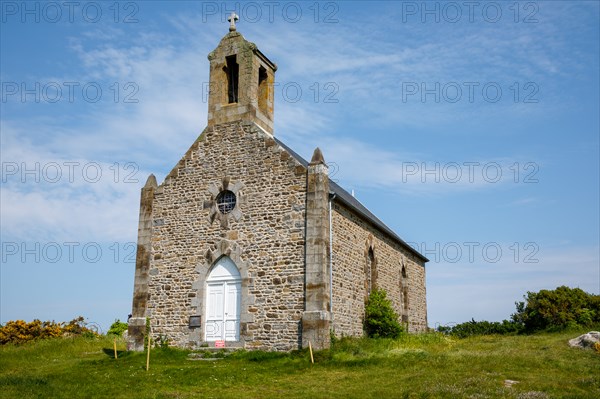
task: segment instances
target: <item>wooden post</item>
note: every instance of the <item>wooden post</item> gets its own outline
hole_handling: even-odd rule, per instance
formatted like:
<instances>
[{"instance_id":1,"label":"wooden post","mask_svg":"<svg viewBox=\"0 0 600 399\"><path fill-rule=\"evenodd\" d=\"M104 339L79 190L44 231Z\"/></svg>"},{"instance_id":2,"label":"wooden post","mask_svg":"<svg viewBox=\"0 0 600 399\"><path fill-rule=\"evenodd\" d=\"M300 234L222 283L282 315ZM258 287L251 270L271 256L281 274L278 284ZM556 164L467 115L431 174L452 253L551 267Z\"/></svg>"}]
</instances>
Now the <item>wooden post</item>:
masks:
<instances>
[{"instance_id":1,"label":"wooden post","mask_svg":"<svg viewBox=\"0 0 600 399\"><path fill-rule=\"evenodd\" d=\"M114 351L114 358L117 359L118 359L117 350L116 338L115 338L113 343Z\"/></svg>"},{"instance_id":2,"label":"wooden post","mask_svg":"<svg viewBox=\"0 0 600 399\"><path fill-rule=\"evenodd\" d=\"M148 335L148 342L147 353L146 370L147 372L149 369L150 351L151 345L151 337L149 333Z\"/></svg>"},{"instance_id":3,"label":"wooden post","mask_svg":"<svg viewBox=\"0 0 600 399\"><path fill-rule=\"evenodd\" d=\"M311 359L311 363L314 364L314 360L312 348L311 342L309 340L309 350Z\"/></svg>"}]
</instances>

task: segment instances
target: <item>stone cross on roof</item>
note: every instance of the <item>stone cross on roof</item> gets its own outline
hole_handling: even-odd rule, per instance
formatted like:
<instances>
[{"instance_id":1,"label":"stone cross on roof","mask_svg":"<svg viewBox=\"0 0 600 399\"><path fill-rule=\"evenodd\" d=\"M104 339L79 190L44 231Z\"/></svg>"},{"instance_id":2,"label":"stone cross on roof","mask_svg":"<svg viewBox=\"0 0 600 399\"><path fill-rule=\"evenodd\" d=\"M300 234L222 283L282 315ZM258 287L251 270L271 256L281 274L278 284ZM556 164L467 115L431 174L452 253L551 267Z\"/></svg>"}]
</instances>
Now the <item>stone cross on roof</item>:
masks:
<instances>
[{"instance_id":1,"label":"stone cross on roof","mask_svg":"<svg viewBox=\"0 0 600 399\"><path fill-rule=\"evenodd\" d=\"M239 20L239 16L233 12L232 12L230 16L227 19L230 23L229 31L236 31L236 29L235 22Z\"/></svg>"}]
</instances>

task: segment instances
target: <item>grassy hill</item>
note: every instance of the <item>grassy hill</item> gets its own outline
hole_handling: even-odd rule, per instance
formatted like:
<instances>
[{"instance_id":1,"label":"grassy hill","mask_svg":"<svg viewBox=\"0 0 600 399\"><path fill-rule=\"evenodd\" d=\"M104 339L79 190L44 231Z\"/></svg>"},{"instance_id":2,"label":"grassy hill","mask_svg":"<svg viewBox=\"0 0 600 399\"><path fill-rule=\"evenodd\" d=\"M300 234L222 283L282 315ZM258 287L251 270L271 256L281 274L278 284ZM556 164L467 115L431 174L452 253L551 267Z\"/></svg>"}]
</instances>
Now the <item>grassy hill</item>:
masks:
<instances>
[{"instance_id":1,"label":"grassy hill","mask_svg":"<svg viewBox=\"0 0 600 399\"><path fill-rule=\"evenodd\" d=\"M483 336L464 339L451 338L438 334L410 335L394 340L345 339L336 342L333 349L315 353L315 364L311 366L308 352L303 351L290 354L255 352L238 352L218 360L191 360L188 351L169 349L152 350L149 372L145 370L146 354L125 352L125 343L119 342L119 359L113 359L113 343L111 339L70 338L39 341L18 346L8 345L0 347L0 398L311 398L600 398L600 353L569 348L566 342L586 330L559 333L546 333L527 336ZM509 387L505 380L519 381Z\"/></svg>"}]
</instances>

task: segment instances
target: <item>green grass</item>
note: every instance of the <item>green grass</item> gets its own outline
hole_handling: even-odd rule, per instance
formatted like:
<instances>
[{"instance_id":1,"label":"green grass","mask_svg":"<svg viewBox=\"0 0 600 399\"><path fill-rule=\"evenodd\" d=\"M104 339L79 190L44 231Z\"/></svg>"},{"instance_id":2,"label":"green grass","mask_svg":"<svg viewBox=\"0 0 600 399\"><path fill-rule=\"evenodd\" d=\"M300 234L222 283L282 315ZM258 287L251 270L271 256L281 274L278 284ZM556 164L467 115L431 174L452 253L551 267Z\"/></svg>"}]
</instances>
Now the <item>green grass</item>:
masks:
<instances>
[{"instance_id":1,"label":"green grass","mask_svg":"<svg viewBox=\"0 0 600 399\"><path fill-rule=\"evenodd\" d=\"M585 331L576 331L525 336L483 336L456 340L437 334L405 335L396 340L345 339L337 341L332 350L315 353L316 364L311 365L308 351L297 351L290 354L240 351L219 360L188 360L188 351L172 349L156 349L151 352L150 372L145 371L146 353L124 352L124 342L119 343L119 359L113 359L112 340L107 338L96 339L74 338L40 341L18 346L11 345L0 347L0 398L298 398L575 398L600 398L600 353L568 348L567 340ZM520 381L511 387L503 386L506 379Z\"/></svg>"}]
</instances>

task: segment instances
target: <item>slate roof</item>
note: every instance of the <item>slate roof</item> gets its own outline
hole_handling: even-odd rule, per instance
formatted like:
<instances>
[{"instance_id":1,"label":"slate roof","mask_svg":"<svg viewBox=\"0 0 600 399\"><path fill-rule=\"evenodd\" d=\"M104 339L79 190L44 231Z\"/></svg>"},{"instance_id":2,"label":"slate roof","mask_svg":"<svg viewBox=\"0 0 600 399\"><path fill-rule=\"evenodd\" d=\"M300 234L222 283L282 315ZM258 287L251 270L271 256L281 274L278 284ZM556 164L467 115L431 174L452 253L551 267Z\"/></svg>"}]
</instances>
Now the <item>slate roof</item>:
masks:
<instances>
[{"instance_id":1,"label":"slate roof","mask_svg":"<svg viewBox=\"0 0 600 399\"><path fill-rule=\"evenodd\" d=\"M330 179L330 195L335 195L334 201L339 201L353 210L397 243L411 253L423 261L428 263L428 259L410 246L363 205L353 196L335 182ZM305 167L308 167L309 162L302 157L277 138L273 137L277 144L283 148L301 164Z\"/></svg>"}]
</instances>

